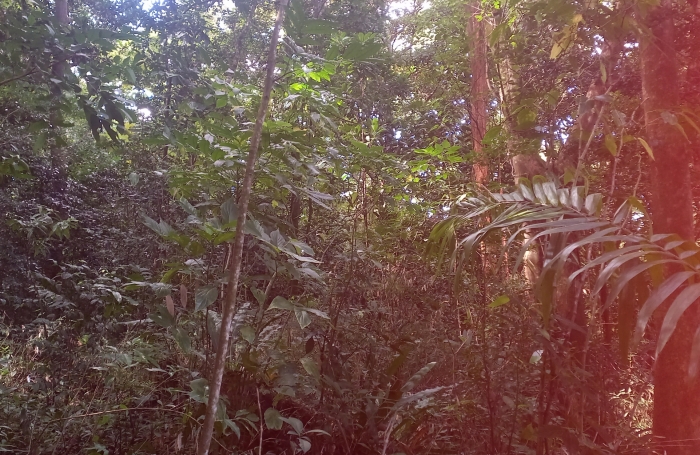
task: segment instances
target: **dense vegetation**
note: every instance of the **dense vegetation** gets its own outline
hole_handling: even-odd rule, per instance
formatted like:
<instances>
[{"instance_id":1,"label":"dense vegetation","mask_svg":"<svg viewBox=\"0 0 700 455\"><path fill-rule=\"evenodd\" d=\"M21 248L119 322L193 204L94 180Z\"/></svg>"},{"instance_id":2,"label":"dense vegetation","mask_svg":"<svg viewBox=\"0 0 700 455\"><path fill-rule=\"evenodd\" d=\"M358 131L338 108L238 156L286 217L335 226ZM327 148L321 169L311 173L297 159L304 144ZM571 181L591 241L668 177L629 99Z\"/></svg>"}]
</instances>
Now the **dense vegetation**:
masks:
<instances>
[{"instance_id":1,"label":"dense vegetation","mask_svg":"<svg viewBox=\"0 0 700 455\"><path fill-rule=\"evenodd\" d=\"M213 417L212 454L700 454L700 249L697 245L695 164L700 143L700 10L695 2L670 1L462 0L181 0L0 0L0 451L21 454L145 454L204 453L209 442L204 416ZM219 400L215 389L217 353L224 368ZM282 19L280 39L273 40L276 18ZM248 188L246 160L256 172Z\"/></svg>"}]
</instances>

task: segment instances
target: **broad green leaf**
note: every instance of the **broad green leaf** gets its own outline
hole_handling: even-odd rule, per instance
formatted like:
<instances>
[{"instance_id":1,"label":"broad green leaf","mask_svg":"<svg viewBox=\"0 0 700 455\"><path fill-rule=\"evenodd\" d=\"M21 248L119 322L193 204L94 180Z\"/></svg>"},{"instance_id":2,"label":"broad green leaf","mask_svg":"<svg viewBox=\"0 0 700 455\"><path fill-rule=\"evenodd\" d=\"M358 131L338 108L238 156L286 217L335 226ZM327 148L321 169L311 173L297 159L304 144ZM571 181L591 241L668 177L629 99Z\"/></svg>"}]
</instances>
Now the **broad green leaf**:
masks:
<instances>
[{"instance_id":1,"label":"broad green leaf","mask_svg":"<svg viewBox=\"0 0 700 455\"><path fill-rule=\"evenodd\" d=\"M294 311L297 319L301 328L304 329L310 325L312 321L311 320L307 311L296 307L295 306Z\"/></svg>"},{"instance_id":2,"label":"broad green leaf","mask_svg":"<svg viewBox=\"0 0 700 455\"><path fill-rule=\"evenodd\" d=\"M274 309L293 310L295 306L285 298L281 296L276 296L272 301L268 308L269 309Z\"/></svg>"},{"instance_id":3,"label":"broad green leaf","mask_svg":"<svg viewBox=\"0 0 700 455\"><path fill-rule=\"evenodd\" d=\"M207 332L210 338L213 347L215 352L218 350L218 346L219 332L221 323L221 319L217 312L209 310L207 314Z\"/></svg>"},{"instance_id":4,"label":"broad green leaf","mask_svg":"<svg viewBox=\"0 0 700 455\"><path fill-rule=\"evenodd\" d=\"M560 200L555 183L550 181L549 181L542 184L542 187L546 196L548 203L553 206L558 206Z\"/></svg>"},{"instance_id":5,"label":"broad green leaf","mask_svg":"<svg viewBox=\"0 0 700 455\"><path fill-rule=\"evenodd\" d=\"M155 312L150 314L149 317L153 322L160 326L164 328L169 328L175 326L175 320L168 310L165 305L157 305Z\"/></svg>"},{"instance_id":6,"label":"broad green leaf","mask_svg":"<svg viewBox=\"0 0 700 455\"><path fill-rule=\"evenodd\" d=\"M238 439L240 439L241 435L241 433L240 429L236 423L233 420L226 418L222 421L224 421L225 425L235 433Z\"/></svg>"},{"instance_id":7,"label":"broad green leaf","mask_svg":"<svg viewBox=\"0 0 700 455\"><path fill-rule=\"evenodd\" d=\"M591 215L597 216L601 213L603 203L602 200L602 195L599 193L595 193L587 196L584 205L587 213Z\"/></svg>"},{"instance_id":8,"label":"broad green leaf","mask_svg":"<svg viewBox=\"0 0 700 455\"><path fill-rule=\"evenodd\" d=\"M565 50L563 46L558 42L554 42L551 49L550 54L550 59L555 59Z\"/></svg>"},{"instance_id":9,"label":"broad green leaf","mask_svg":"<svg viewBox=\"0 0 700 455\"><path fill-rule=\"evenodd\" d=\"M509 297L505 295L500 295L502 296L497 297L493 302L488 305L489 308L496 308L510 302L510 298Z\"/></svg>"},{"instance_id":10,"label":"broad green leaf","mask_svg":"<svg viewBox=\"0 0 700 455\"><path fill-rule=\"evenodd\" d=\"M287 418L283 417L281 417L282 420L290 425L298 435L302 434L304 429L304 425L301 420L291 417Z\"/></svg>"},{"instance_id":11,"label":"broad green leaf","mask_svg":"<svg viewBox=\"0 0 700 455\"><path fill-rule=\"evenodd\" d=\"M493 127L492 127L487 131L482 140L483 144L489 144L495 140L500 134L503 128L503 125L497 125Z\"/></svg>"},{"instance_id":12,"label":"broad green leaf","mask_svg":"<svg viewBox=\"0 0 700 455\"><path fill-rule=\"evenodd\" d=\"M268 429L276 430L280 430L282 428L283 422L281 414L277 410L273 408L268 408L264 414L264 420L266 425Z\"/></svg>"},{"instance_id":13,"label":"broad green leaf","mask_svg":"<svg viewBox=\"0 0 700 455\"><path fill-rule=\"evenodd\" d=\"M596 284L593 290L593 295L597 295L608 282L610 282L612 275L617 272L626 262L639 260L637 259L645 256L649 253L644 250L638 250L616 257L610 261L603 268L599 274Z\"/></svg>"},{"instance_id":14,"label":"broad green leaf","mask_svg":"<svg viewBox=\"0 0 700 455\"><path fill-rule=\"evenodd\" d=\"M180 198L179 202L182 208L190 215L197 217L198 213L196 209L192 206L186 198L182 197L183 198Z\"/></svg>"},{"instance_id":15,"label":"broad green leaf","mask_svg":"<svg viewBox=\"0 0 700 455\"><path fill-rule=\"evenodd\" d=\"M249 343L252 344L254 343L256 334L254 328L249 325L245 325L240 328L240 333L241 337Z\"/></svg>"},{"instance_id":16,"label":"broad green leaf","mask_svg":"<svg viewBox=\"0 0 700 455\"><path fill-rule=\"evenodd\" d=\"M221 214L222 220L224 224L228 224L236 221L238 216L238 207L233 197L225 201L221 206Z\"/></svg>"},{"instance_id":17,"label":"broad green leaf","mask_svg":"<svg viewBox=\"0 0 700 455\"><path fill-rule=\"evenodd\" d=\"M604 142L605 146L611 154L613 157L617 156L618 151L616 142L615 141L614 137L610 134L606 134Z\"/></svg>"},{"instance_id":18,"label":"broad green leaf","mask_svg":"<svg viewBox=\"0 0 700 455\"><path fill-rule=\"evenodd\" d=\"M320 370L317 364L312 358L308 357L304 357L300 359L300 361L303 367L306 372L314 377L314 378L319 379L320 377Z\"/></svg>"},{"instance_id":19,"label":"broad green leaf","mask_svg":"<svg viewBox=\"0 0 700 455\"><path fill-rule=\"evenodd\" d=\"M39 152L45 148L46 144L47 137L47 133L45 131L37 135L34 141L33 146L33 151L35 152Z\"/></svg>"},{"instance_id":20,"label":"broad green leaf","mask_svg":"<svg viewBox=\"0 0 700 455\"><path fill-rule=\"evenodd\" d=\"M218 296L218 287L211 285L207 286L201 287L195 291L195 312L202 310L206 308L215 302Z\"/></svg>"},{"instance_id":21,"label":"broad green leaf","mask_svg":"<svg viewBox=\"0 0 700 455\"><path fill-rule=\"evenodd\" d=\"M299 438L298 443L303 453L308 453L311 448L311 442L306 438Z\"/></svg>"},{"instance_id":22,"label":"broad green leaf","mask_svg":"<svg viewBox=\"0 0 700 455\"><path fill-rule=\"evenodd\" d=\"M125 70L128 82L133 85L137 84L136 83L136 76L132 68L128 68L128 66Z\"/></svg>"},{"instance_id":23,"label":"broad green leaf","mask_svg":"<svg viewBox=\"0 0 700 455\"><path fill-rule=\"evenodd\" d=\"M199 378L191 381L190 384L190 389L189 396L194 400L200 403L207 403L208 395L209 388L207 379L203 378Z\"/></svg>"},{"instance_id":24,"label":"broad green leaf","mask_svg":"<svg viewBox=\"0 0 700 455\"><path fill-rule=\"evenodd\" d=\"M178 345L185 353L189 353L191 349L191 340L189 336L185 330L179 327L175 327L173 331L173 336L176 341Z\"/></svg>"},{"instance_id":25,"label":"broad green leaf","mask_svg":"<svg viewBox=\"0 0 700 455\"><path fill-rule=\"evenodd\" d=\"M411 403L426 399L431 396L436 394L446 388L443 386L433 388L424 390L409 395L405 395L391 408L391 412L397 411L407 405Z\"/></svg>"},{"instance_id":26,"label":"broad green leaf","mask_svg":"<svg viewBox=\"0 0 700 455\"><path fill-rule=\"evenodd\" d=\"M535 201L535 196L531 189L528 185L522 183L518 186L524 198L529 201Z\"/></svg>"}]
</instances>

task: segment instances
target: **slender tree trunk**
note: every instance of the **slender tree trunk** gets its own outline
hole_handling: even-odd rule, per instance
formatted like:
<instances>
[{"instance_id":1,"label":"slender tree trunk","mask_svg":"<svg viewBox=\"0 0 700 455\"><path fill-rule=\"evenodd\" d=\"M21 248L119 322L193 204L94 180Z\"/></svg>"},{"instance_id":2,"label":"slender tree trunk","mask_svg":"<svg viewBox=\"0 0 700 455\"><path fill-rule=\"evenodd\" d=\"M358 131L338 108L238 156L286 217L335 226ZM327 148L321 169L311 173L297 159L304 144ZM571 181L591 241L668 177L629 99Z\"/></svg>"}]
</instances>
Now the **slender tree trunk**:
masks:
<instances>
[{"instance_id":1,"label":"slender tree trunk","mask_svg":"<svg viewBox=\"0 0 700 455\"><path fill-rule=\"evenodd\" d=\"M469 15L467 33L471 41L470 58L471 71L472 75L470 99L470 120L473 145L476 157L473 169L475 182L482 184L488 183L489 175L488 163L483 148L483 139L486 132L488 117L487 105L489 93L487 59L487 46L484 22L477 19L479 11L479 3L468 3L467 8Z\"/></svg>"},{"instance_id":2,"label":"slender tree trunk","mask_svg":"<svg viewBox=\"0 0 700 455\"><path fill-rule=\"evenodd\" d=\"M209 382L209 394L204 423L200 435L197 451L197 455L207 455L210 447L216 416L221 387L226 364L231 334L231 326L240 275L244 240L244 230L251 193L258 150L261 140L263 126L272 92L276 62L276 50L288 0L281 0L272 36L268 55L266 76L259 109L250 143L250 148L238 203L239 212L238 216L232 256L232 263L229 270L228 280L214 366L211 378Z\"/></svg>"},{"instance_id":3,"label":"slender tree trunk","mask_svg":"<svg viewBox=\"0 0 700 455\"><path fill-rule=\"evenodd\" d=\"M662 115L666 112L676 110L679 105L679 76L673 18L673 6L671 0L662 0L660 5L650 9L644 18L648 31L640 40L642 84L647 138L656 158L652 166L652 219L655 233L674 233L693 241L693 215L688 153L684 139L674 126L664 121ZM698 323L697 303L683 315L670 340L656 361L654 374L655 396L654 400L653 427L655 436L662 438L660 442L668 455L687 455L700 454L700 380L688 378L689 354L695 329Z\"/></svg>"},{"instance_id":4,"label":"slender tree trunk","mask_svg":"<svg viewBox=\"0 0 700 455\"><path fill-rule=\"evenodd\" d=\"M53 139L50 149L50 153L52 169L55 174L57 186L56 190L61 191L64 186L66 167L66 161L65 150L57 144L57 138L60 133L58 124L61 122L61 116L59 108L61 93L61 89L57 84L53 89L54 104L50 116L50 121ZM55 9L54 13L57 21L61 26L68 26L69 22L68 7L67 0L55 0ZM58 80L63 80L66 64L63 55L54 62L52 69L52 77Z\"/></svg>"}]
</instances>

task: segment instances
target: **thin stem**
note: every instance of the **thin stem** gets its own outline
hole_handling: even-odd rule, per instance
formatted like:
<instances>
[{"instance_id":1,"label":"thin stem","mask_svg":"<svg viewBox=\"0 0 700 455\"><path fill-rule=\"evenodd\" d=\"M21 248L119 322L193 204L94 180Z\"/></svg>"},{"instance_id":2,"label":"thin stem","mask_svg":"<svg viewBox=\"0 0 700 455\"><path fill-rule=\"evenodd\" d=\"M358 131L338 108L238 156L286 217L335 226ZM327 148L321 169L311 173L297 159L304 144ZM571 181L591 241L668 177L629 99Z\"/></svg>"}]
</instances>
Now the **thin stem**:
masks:
<instances>
[{"instance_id":1,"label":"thin stem","mask_svg":"<svg viewBox=\"0 0 700 455\"><path fill-rule=\"evenodd\" d=\"M0 81L0 86L2 86L23 78L32 74L36 71L36 68L25 71L24 73L14 76L2 81Z\"/></svg>"},{"instance_id":2,"label":"thin stem","mask_svg":"<svg viewBox=\"0 0 700 455\"><path fill-rule=\"evenodd\" d=\"M229 272L227 291L225 299L215 361L209 388L209 394L205 417L197 449L197 455L207 455L210 447L226 362L231 334L231 326L240 276L245 234L244 230L254 177L258 151L261 141L263 126L270 101L274 80L274 74L276 63L276 53L280 32L289 0L281 0L269 49L266 76L258 113L252 137L250 143L250 149L238 203L239 213L237 221L231 265Z\"/></svg>"},{"instance_id":3,"label":"thin stem","mask_svg":"<svg viewBox=\"0 0 700 455\"><path fill-rule=\"evenodd\" d=\"M259 443L259 449L258 451L259 455L262 455L263 441L263 432L264 428L263 426L264 418L261 406L259 388L256 388L257 398L258 407L260 416L260 420Z\"/></svg>"}]
</instances>

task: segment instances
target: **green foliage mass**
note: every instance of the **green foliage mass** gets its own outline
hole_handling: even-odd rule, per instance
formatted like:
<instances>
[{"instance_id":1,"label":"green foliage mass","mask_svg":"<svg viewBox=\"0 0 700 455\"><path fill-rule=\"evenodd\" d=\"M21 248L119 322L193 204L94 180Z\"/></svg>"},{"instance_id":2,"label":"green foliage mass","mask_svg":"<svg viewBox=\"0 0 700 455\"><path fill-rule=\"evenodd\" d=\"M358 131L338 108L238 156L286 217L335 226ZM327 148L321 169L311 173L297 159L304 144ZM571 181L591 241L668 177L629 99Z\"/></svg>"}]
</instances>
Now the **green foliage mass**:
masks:
<instances>
[{"instance_id":1,"label":"green foliage mass","mask_svg":"<svg viewBox=\"0 0 700 455\"><path fill-rule=\"evenodd\" d=\"M284 25L269 116L265 123L248 221L240 286L212 453L475 454L650 453L659 447L650 436L652 409L651 371L655 350L662 350L684 312L698 297L698 246L671 235L654 236L647 211L654 146L644 139L637 24L622 4L552 1L476 2L488 45L489 127L482 142L490 176L486 185L474 185L472 164L480 160L472 140L471 57L473 38L464 30L469 14L463 1L293 0ZM66 0L0 0L0 451L12 453L162 454L193 453L204 413L217 341L246 157L258 106L276 4L268 0L77 0L68 2L70 23L58 21L54 8ZM697 146L699 59L693 41L697 21L678 12L685 104L661 116L689 142ZM525 255L534 248L541 252L540 275L534 284L521 273ZM539 159L544 165L534 175L518 176L511 159L520 155ZM659 324L650 316L670 294L675 298ZM689 376L697 375L700 349L692 350ZM589 95L596 80L607 90ZM593 114L593 132L580 126Z\"/></svg>"}]
</instances>

